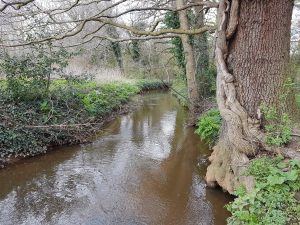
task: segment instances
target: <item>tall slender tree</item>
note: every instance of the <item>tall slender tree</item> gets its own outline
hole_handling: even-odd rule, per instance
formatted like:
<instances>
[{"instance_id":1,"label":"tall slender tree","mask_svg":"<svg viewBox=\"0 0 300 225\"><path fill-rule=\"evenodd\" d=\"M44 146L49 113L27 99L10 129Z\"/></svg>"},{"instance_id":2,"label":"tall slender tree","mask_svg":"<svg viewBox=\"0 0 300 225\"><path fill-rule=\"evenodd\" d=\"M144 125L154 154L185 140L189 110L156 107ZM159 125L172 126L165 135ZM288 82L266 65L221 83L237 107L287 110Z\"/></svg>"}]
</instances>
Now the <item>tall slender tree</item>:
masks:
<instances>
[{"instance_id":1,"label":"tall slender tree","mask_svg":"<svg viewBox=\"0 0 300 225\"><path fill-rule=\"evenodd\" d=\"M197 82L196 77L196 66L193 47L188 34L182 34L181 37L184 52L186 63L186 74L188 90L188 96L190 103L190 111L193 112L197 111L197 107L199 103L199 94ZM178 13L180 25L180 29L185 30L189 30L189 23L188 19L187 10L179 10ZM186 4L186 0L176 0L176 8L179 9L183 8Z\"/></svg>"}]
</instances>

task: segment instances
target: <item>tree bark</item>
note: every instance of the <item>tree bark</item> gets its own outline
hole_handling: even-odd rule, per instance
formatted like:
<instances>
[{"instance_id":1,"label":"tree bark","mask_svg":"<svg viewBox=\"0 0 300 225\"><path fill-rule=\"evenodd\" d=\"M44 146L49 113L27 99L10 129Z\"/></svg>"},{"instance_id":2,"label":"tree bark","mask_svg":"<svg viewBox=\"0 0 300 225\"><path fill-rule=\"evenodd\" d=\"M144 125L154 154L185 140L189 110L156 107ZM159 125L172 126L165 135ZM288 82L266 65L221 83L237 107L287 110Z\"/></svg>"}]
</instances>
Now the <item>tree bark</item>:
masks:
<instances>
[{"instance_id":1,"label":"tree bark","mask_svg":"<svg viewBox=\"0 0 300 225\"><path fill-rule=\"evenodd\" d=\"M277 104L287 75L286 71L289 59L290 26L293 4L293 0L230 0L221 0L219 5L217 38L215 54L218 74L217 79L217 101L223 120L222 132L219 140L210 159L211 163L207 170L206 179L209 185L218 184L231 193L242 183L249 189L253 184L253 180L248 177L243 177L242 174L248 165L250 156L255 156L260 149L264 148L264 135L259 126L258 110L261 103Z\"/></svg>"},{"instance_id":2,"label":"tree bark","mask_svg":"<svg viewBox=\"0 0 300 225\"><path fill-rule=\"evenodd\" d=\"M188 95L190 103L190 110L192 113L195 112L198 104L199 99L199 95L197 83L196 78L196 67L193 48L188 35L184 34L180 36L182 41L185 57L186 63L186 75L187 79ZM188 30L189 28L189 23L186 10L182 10L178 12L180 24L180 29L184 30ZM185 0L176 0L176 9L183 8L186 4Z\"/></svg>"}]
</instances>

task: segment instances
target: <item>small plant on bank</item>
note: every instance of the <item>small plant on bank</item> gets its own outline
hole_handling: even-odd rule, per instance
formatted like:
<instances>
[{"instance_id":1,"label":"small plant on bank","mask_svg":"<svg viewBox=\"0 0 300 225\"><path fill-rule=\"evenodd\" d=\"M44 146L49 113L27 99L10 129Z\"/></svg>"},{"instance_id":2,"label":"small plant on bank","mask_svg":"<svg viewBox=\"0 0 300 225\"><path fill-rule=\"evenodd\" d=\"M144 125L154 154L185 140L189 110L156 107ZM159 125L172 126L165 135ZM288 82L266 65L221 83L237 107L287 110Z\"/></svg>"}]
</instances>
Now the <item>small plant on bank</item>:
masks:
<instances>
[{"instance_id":1,"label":"small plant on bank","mask_svg":"<svg viewBox=\"0 0 300 225\"><path fill-rule=\"evenodd\" d=\"M233 215L228 219L228 225L262 225L271 224L275 225L296 224L300 224L300 205L295 196L296 192L300 191L300 160L284 160L283 157L277 157L276 159L264 158L253 160L245 175L254 177L256 181L255 187L251 192L247 193L244 187L240 187L236 192L237 198L226 207Z\"/></svg>"},{"instance_id":2,"label":"small plant on bank","mask_svg":"<svg viewBox=\"0 0 300 225\"><path fill-rule=\"evenodd\" d=\"M212 109L201 115L198 122L196 126L197 126L195 133L199 135L201 139L209 143L210 144L212 144L217 141L219 134L221 126L222 120L220 113L218 109Z\"/></svg>"},{"instance_id":3,"label":"small plant on bank","mask_svg":"<svg viewBox=\"0 0 300 225\"><path fill-rule=\"evenodd\" d=\"M284 88L282 93L279 98L279 104L276 106L272 105L268 105L265 103L261 104L260 109L263 114L263 119L264 127L266 134L266 143L269 145L282 146L288 144L292 138L292 121L290 115L286 111L287 106L288 102L288 98L291 93L291 89L293 89L295 85L289 77L284 84Z\"/></svg>"},{"instance_id":4,"label":"small plant on bank","mask_svg":"<svg viewBox=\"0 0 300 225\"><path fill-rule=\"evenodd\" d=\"M269 107L265 104L262 104L261 109L262 112L264 116L265 122L266 123L264 127L264 128L266 132L266 143L269 145L282 146L288 144L292 137L291 138L292 130L292 122L289 115L285 112L281 113L278 112L275 107Z\"/></svg>"}]
</instances>

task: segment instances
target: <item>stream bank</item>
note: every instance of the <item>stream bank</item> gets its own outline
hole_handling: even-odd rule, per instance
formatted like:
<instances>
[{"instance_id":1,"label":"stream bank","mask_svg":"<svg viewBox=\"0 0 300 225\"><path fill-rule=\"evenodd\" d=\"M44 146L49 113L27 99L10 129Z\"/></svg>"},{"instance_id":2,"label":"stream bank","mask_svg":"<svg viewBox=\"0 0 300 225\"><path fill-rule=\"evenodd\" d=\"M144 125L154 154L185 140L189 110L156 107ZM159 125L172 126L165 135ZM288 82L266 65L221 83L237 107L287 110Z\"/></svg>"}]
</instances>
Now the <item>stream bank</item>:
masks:
<instances>
[{"instance_id":1,"label":"stream bank","mask_svg":"<svg viewBox=\"0 0 300 225\"><path fill-rule=\"evenodd\" d=\"M6 81L0 81L0 168L11 162L19 161L19 159L33 156L44 153L52 147L56 146L77 144L86 142L97 133L103 124L121 114L130 111L130 104L127 104L133 96L149 90L157 90L166 89L166 87L160 80L134 80L130 82L118 82L103 84L92 82L82 81L54 80L51 84L48 92L31 92L27 89L17 94L9 89Z\"/></svg>"},{"instance_id":2,"label":"stream bank","mask_svg":"<svg viewBox=\"0 0 300 225\"><path fill-rule=\"evenodd\" d=\"M103 131L91 143L87 144L59 148L46 154L24 160L16 165L12 165L0 171L0 224L12 225L17 224L29 225L42 224L48 225L52 224L97 225L108 224L191 225L197 224L216 225L225 225L229 214L224 207L232 198L220 190L207 188L204 180L207 164L207 158L210 153L207 145L203 144L194 132L194 128L185 126L187 113L169 93L151 93L144 96L141 104L136 111L115 119L104 126Z\"/></svg>"}]
</instances>

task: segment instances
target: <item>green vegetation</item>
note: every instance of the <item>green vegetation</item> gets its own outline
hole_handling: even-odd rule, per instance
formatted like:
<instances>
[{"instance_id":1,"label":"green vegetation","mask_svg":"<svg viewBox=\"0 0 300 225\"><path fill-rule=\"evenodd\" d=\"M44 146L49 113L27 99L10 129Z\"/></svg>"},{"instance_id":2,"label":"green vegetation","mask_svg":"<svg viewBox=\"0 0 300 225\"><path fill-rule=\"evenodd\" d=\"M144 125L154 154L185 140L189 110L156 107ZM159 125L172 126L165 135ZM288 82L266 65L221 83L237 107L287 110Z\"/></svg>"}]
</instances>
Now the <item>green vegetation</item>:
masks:
<instances>
[{"instance_id":1,"label":"green vegetation","mask_svg":"<svg viewBox=\"0 0 300 225\"><path fill-rule=\"evenodd\" d=\"M265 105L267 104L262 104L262 106L260 107L266 121L264 128L266 132L266 142L268 145L272 145L281 146L286 144L291 140L292 128L292 122L289 115L288 114L284 112L280 113L275 107L269 107Z\"/></svg>"},{"instance_id":2,"label":"green vegetation","mask_svg":"<svg viewBox=\"0 0 300 225\"><path fill-rule=\"evenodd\" d=\"M199 75L198 74L199 86L199 92L202 97L208 98L213 96L214 98L216 94L216 78L217 74L216 67L213 65L209 65L209 67L208 68L204 70L204 72Z\"/></svg>"},{"instance_id":3,"label":"green vegetation","mask_svg":"<svg viewBox=\"0 0 300 225\"><path fill-rule=\"evenodd\" d=\"M58 50L48 53L48 49L43 45L39 45L32 48L36 51L30 51L29 53L19 56L11 56L5 52L1 56L0 70L6 75L7 83L7 89L15 101L23 101L36 99L43 96L47 94L49 88L50 82L50 74L54 75L61 75L62 71L67 65L67 61L70 55L66 50L62 48ZM48 45L46 46L51 49Z\"/></svg>"},{"instance_id":4,"label":"green vegetation","mask_svg":"<svg viewBox=\"0 0 300 225\"><path fill-rule=\"evenodd\" d=\"M171 41L170 41L173 47L170 49L170 53L175 57L177 66L178 66L180 70L180 74L179 74L181 78L185 77L186 71L186 64L183 46L181 39L182 38L176 37L174 38L172 38ZM166 27L167 28L178 29L180 28L180 24L179 17L177 12L167 12L164 18L164 23Z\"/></svg>"},{"instance_id":5,"label":"green vegetation","mask_svg":"<svg viewBox=\"0 0 300 225\"><path fill-rule=\"evenodd\" d=\"M182 106L187 107L188 107L189 104L188 99L188 91L187 87L186 82L185 80L181 78L176 78L172 83L172 87L171 91L173 95L177 98Z\"/></svg>"},{"instance_id":6,"label":"green vegetation","mask_svg":"<svg viewBox=\"0 0 300 225\"><path fill-rule=\"evenodd\" d=\"M291 93L292 89L296 88L295 87L295 83L289 77L284 84L284 88L282 93L279 99L279 104L275 106L273 105L268 105L264 103L259 107L263 115L265 134L266 132L266 143L269 145L282 146L287 144L291 141L292 137L292 120L290 116L286 110L288 97Z\"/></svg>"},{"instance_id":7,"label":"green vegetation","mask_svg":"<svg viewBox=\"0 0 300 225\"><path fill-rule=\"evenodd\" d=\"M140 80L129 83L121 83L99 84L95 82L58 80L51 82L47 96L41 91L39 97L36 93L35 98L15 98L11 91L7 81L2 81L0 87L0 92L1 96L0 103L0 159L4 160L7 157L30 156L45 152L49 146L80 143L83 142L97 131L101 122L113 112L117 110L121 110L123 104L129 101L130 97L146 90L156 89L165 87L159 80ZM21 83L23 81L17 80Z\"/></svg>"},{"instance_id":8,"label":"green vegetation","mask_svg":"<svg viewBox=\"0 0 300 225\"><path fill-rule=\"evenodd\" d=\"M212 144L216 142L219 136L222 120L220 113L218 109L211 109L199 117L196 130L195 133L199 135L201 139L206 141L210 144Z\"/></svg>"},{"instance_id":9,"label":"green vegetation","mask_svg":"<svg viewBox=\"0 0 300 225\"><path fill-rule=\"evenodd\" d=\"M297 104L300 108L300 94L297 94L296 97Z\"/></svg>"},{"instance_id":10,"label":"green vegetation","mask_svg":"<svg viewBox=\"0 0 300 225\"><path fill-rule=\"evenodd\" d=\"M250 166L245 175L254 177L256 181L255 187L251 192L247 193L243 187L236 191L237 198L232 203L227 206L232 215L228 220L228 225L259 225L272 224L276 225L295 224L300 224L300 206L295 197L295 192L300 191L300 160L285 160L281 157L274 158L276 159L264 158L257 159L252 161Z\"/></svg>"}]
</instances>

